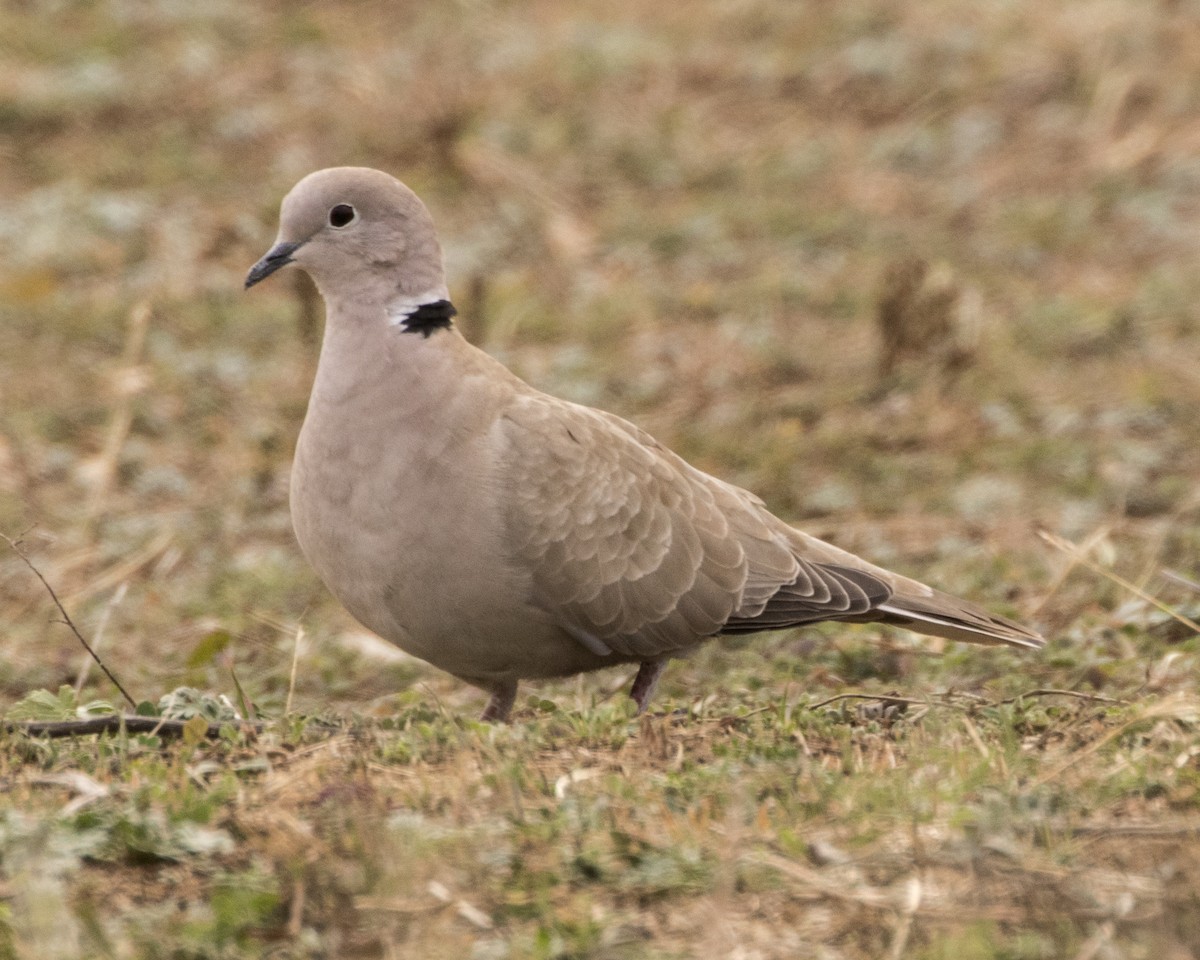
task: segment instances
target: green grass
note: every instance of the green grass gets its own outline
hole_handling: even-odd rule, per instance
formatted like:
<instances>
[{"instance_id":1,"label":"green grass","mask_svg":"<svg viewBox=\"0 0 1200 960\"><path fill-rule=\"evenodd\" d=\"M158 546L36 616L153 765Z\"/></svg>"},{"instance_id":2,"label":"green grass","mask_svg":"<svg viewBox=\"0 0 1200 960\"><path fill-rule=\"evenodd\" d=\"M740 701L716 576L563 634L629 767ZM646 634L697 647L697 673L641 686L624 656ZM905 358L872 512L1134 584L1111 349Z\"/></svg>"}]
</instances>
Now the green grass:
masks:
<instances>
[{"instance_id":1,"label":"green grass","mask_svg":"<svg viewBox=\"0 0 1200 960\"><path fill-rule=\"evenodd\" d=\"M1199 866L1184 841L1195 832L1200 777L1177 757L1199 754L1194 697L1120 706L1048 695L999 706L946 696L882 714L851 700L811 709L805 696L782 701L746 695L634 720L624 703L576 710L522 710L514 726L495 728L419 706L398 709L385 720L341 724L275 723L249 739L233 730L218 742L164 743L133 737L101 742L36 744L12 738L4 775L13 785L3 838L12 887L10 933L28 939L38 911L65 909L58 931L76 938L82 956L119 944L144 956L239 956L283 939L296 956L319 955L320 948L384 955L390 942L432 956L465 955L492 942L515 956L681 956L766 935L787 918L789 950L812 950L822 943L853 956L894 943L898 910L914 909L914 955L935 956L960 941L992 943L993 955L1024 955L1030 941L1053 956L1072 955L1093 932L1098 909L1122 918L1118 942L1148 950L1194 934L1194 887L1163 880L1155 866L1168 858L1190 877ZM150 931L176 954L137 942ZM180 889L178 909L160 909Z\"/></svg>"}]
</instances>

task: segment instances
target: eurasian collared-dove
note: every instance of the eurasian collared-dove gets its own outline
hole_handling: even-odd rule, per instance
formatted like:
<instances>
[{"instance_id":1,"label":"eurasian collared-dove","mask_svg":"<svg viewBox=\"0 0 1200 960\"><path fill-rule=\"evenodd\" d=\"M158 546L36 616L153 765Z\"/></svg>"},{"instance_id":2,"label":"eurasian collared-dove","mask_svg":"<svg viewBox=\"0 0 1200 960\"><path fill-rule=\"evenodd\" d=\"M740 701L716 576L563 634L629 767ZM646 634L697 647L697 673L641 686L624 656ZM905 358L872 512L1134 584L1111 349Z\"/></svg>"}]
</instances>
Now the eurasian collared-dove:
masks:
<instances>
[{"instance_id":1,"label":"eurasian collared-dove","mask_svg":"<svg viewBox=\"0 0 1200 960\"><path fill-rule=\"evenodd\" d=\"M278 241L247 275L248 288L291 262L310 273L326 302L327 319L318 367L292 470L291 511L298 542L323 581L357 619L385 639L491 694L484 719L507 719L520 679L564 676L624 663L640 664L630 694L643 711L667 662L719 634L749 633L823 621L882 622L956 640L1037 648L1044 642L1036 632L858 558L781 522L756 496L695 469L637 427L614 415L548 396L529 386L457 333L432 218L417 196L388 174L365 168L333 168L305 176L283 200Z\"/></svg>"}]
</instances>

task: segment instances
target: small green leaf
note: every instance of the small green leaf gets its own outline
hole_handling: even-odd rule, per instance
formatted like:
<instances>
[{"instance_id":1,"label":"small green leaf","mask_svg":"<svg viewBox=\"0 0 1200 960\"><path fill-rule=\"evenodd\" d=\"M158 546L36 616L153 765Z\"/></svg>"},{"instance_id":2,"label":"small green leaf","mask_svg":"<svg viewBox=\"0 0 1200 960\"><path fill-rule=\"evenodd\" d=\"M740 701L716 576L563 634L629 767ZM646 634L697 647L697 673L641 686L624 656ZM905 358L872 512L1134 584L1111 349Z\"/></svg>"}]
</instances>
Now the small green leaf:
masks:
<instances>
[{"instance_id":1,"label":"small green leaf","mask_svg":"<svg viewBox=\"0 0 1200 960\"><path fill-rule=\"evenodd\" d=\"M252 702L248 699L235 671L231 665L230 672L234 684L238 699L238 705L242 717L250 720L254 720L256 716Z\"/></svg>"},{"instance_id":2,"label":"small green leaf","mask_svg":"<svg viewBox=\"0 0 1200 960\"><path fill-rule=\"evenodd\" d=\"M11 707L7 714L8 719L16 721L58 721L76 719L76 700L73 689L68 685L62 685L56 694L44 689L33 690Z\"/></svg>"},{"instance_id":3,"label":"small green leaf","mask_svg":"<svg viewBox=\"0 0 1200 960\"><path fill-rule=\"evenodd\" d=\"M203 742L207 735L209 725L207 720L202 715L196 715L184 722L182 738L185 745L194 747Z\"/></svg>"}]
</instances>

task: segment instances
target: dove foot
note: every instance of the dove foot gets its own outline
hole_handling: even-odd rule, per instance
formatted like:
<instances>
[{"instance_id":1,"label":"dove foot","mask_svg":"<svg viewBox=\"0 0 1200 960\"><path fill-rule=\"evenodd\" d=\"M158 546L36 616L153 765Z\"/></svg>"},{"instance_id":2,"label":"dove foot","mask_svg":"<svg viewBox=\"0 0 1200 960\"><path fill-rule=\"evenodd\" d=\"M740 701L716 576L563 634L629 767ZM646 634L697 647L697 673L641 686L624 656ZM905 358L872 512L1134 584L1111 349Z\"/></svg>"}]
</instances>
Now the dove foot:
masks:
<instances>
[{"instance_id":1,"label":"dove foot","mask_svg":"<svg viewBox=\"0 0 1200 960\"><path fill-rule=\"evenodd\" d=\"M643 661L630 689L630 696L636 702L638 715L645 712L657 688L660 679L666 667L667 660Z\"/></svg>"},{"instance_id":2,"label":"dove foot","mask_svg":"<svg viewBox=\"0 0 1200 960\"><path fill-rule=\"evenodd\" d=\"M481 717L482 722L500 723L507 722L513 705L515 701L518 685L516 681L498 682L491 689L491 697Z\"/></svg>"}]
</instances>

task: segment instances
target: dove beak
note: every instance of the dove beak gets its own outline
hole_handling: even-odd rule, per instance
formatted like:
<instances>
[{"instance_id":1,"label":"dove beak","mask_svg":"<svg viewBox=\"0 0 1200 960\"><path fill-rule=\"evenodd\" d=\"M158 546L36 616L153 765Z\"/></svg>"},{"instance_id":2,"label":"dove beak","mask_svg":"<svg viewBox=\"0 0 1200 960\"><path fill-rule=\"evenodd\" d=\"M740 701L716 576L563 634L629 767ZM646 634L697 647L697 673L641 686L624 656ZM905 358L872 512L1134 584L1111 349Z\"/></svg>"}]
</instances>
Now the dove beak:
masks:
<instances>
[{"instance_id":1,"label":"dove beak","mask_svg":"<svg viewBox=\"0 0 1200 960\"><path fill-rule=\"evenodd\" d=\"M293 254L307 241L289 241L276 243L250 270L245 281L246 290L262 281L281 268L293 262Z\"/></svg>"}]
</instances>

